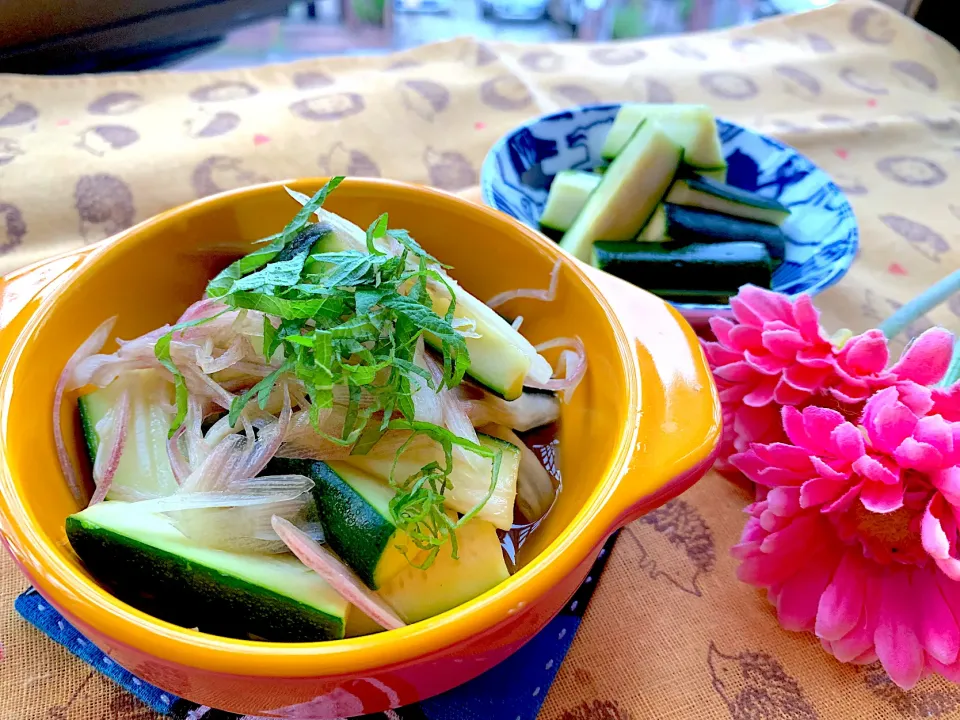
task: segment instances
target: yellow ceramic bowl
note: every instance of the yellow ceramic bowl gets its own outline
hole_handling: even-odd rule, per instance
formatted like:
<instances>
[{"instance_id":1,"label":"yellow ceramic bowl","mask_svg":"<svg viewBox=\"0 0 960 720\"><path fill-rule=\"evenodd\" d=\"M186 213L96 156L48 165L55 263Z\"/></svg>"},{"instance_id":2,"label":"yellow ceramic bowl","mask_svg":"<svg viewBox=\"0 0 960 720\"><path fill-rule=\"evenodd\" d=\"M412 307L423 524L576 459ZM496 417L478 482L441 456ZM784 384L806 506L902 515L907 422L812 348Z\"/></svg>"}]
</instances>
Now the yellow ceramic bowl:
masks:
<instances>
[{"instance_id":1,"label":"yellow ceramic bowl","mask_svg":"<svg viewBox=\"0 0 960 720\"><path fill-rule=\"evenodd\" d=\"M518 299L508 311L524 315L523 332L535 343L557 336L580 335L588 351L588 375L562 414L561 451L564 488L554 509L521 554L524 567L501 586L441 616L385 634L325 643L285 644L231 640L191 631L154 619L111 597L87 574L65 541L64 518L78 509L58 466L50 418L55 382L72 351L108 316L119 315L116 334L130 338L172 320L203 293L207 281L229 260L252 249L251 242L279 230L298 209L278 184L249 188L202 200L164 213L99 246L8 277L2 289L0 351L8 353L0 378L0 530L23 572L48 601L122 666L164 689L206 705L254 715L284 717L306 702L312 718L330 718L374 712L423 699L469 680L513 652L558 613L583 580L605 538L618 527L670 499L698 479L711 464L720 430L719 405L710 374L694 333L675 311L654 296L578 264L547 239L503 214L435 190L380 180L347 180L329 199L326 206L365 227L381 212L389 212L391 226L408 228L427 250L454 267L452 274L481 300L513 287L544 287L556 258L562 261L557 299L552 304ZM65 411L64 424L76 454L80 450L76 413ZM290 183L310 195L324 181L317 179Z\"/></svg>"}]
</instances>

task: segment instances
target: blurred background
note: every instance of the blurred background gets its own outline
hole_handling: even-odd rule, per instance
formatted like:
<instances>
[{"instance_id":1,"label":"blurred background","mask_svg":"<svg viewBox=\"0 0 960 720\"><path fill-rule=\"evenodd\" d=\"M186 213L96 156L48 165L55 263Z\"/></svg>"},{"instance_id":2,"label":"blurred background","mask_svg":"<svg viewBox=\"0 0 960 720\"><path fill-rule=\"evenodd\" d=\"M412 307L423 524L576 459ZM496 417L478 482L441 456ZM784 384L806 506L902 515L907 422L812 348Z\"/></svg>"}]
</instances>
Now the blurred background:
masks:
<instances>
[{"instance_id":1,"label":"blurred background","mask_svg":"<svg viewBox=\"0 0 960 720\"><path fill-rule=\"evenodd\" d=\"M0 72L55 74L133 70L161 67L198 70L248 66L326 55L383 53L464 35L514 41L604 40L680 33L742 24L773 15L806 11L844 0L321 0L291 3L287 0L0 0ZM901 11L922 18L959 0L883 0ZM936 33L947 34L959 25L947 10L943 28L928 24Z\"/></svg>"}]
</instances>

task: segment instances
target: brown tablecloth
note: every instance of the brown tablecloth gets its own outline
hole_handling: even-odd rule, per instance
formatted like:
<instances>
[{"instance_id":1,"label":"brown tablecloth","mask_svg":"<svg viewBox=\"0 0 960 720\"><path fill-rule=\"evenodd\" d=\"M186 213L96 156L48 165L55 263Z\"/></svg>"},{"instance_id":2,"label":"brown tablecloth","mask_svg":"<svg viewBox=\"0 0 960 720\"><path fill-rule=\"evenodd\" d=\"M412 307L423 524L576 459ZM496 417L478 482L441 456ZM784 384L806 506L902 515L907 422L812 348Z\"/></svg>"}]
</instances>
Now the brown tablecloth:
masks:
<instances>
[{"instance_id":1,"label":"brown tablecloth","mask_svg":"<svg viewBox=\"0 0 960 720\"><path fill-rule=\"evenodd\" d=\"M824 10L718 33L606 45L511 45L460 39L386 57L336 58L212 74L145 73L76 78L0 77L0 271L101 239L159 211L203 195L263 180L332 173L385 176L457 189L475 185L482 156L499 136L531 114L594 101L708 102L723 116L793 143L833 175L853 201L862 229L862 253L845 280L818 299L829 327L865 330L960 262L960 56L953 48L877 2L850 0ZM929 678L908 694L896 689L876 667L841 666L822 652L814 637L781 631L763 596L736 581L728 551L740 533L746 496L713 474L684 496L625 530L541 716L547 720L703 719L774 720L960 717L960 688ZM25 584L5 555L0 562L0 638L8 656L0 666L0 720L142 720L153 715L16 617L11 602ZM913 334L935 322L960 331L960 297L911 327Z\"/></svg>"}]
</instances>

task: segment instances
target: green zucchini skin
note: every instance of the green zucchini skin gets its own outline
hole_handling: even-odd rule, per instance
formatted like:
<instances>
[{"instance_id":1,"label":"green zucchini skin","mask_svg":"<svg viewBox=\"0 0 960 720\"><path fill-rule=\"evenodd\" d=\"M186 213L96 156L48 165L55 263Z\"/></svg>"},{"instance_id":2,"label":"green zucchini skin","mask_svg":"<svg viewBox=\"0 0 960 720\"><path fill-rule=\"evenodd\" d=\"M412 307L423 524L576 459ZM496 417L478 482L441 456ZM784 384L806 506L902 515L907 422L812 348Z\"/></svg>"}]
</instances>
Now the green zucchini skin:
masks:
<instances>
[{"instance_id":1,"label":"green zucchini skin","mask_svg":"<svg viewBox=\"0 0 960 720\"><path fill-rule=\"evenodd\" d=\"M82 432L85 441L85 445L91 469L95 462L96 456L99 446L99 438L96 431L96 424L99 419L93 410L90 406L88 396L81 396L78 400L78 408Z\"/></svg>"},{"instance_id":2,"label":"green zucchini skin","mask_svg":"<svg viewBox=\"0 0 960 720\"><path fill-rule=\"evenodd\" d=\"M378 567L384 554L396 554L397 529L392 520L387 516L350 483L347 473L342 474L323 461L278 458L273 458L264 472L269 475L299 474L310 478L316 483L312 492L327 543L346 564L374 591L380 587L382 579Z\"/></svg>"},{"instance_id":3,"label":"green zucchini skin","mask_svg":"<svg viewBox=\"0 0 960 720\"><path fill-rule=\"evenodd\" d=\"M702 209L775 225L780 225L790 216L790 210L776 200L697 174L684 168L664 200L668 203L696 207Z\"/></svg>"},{"instance_id":4,"label":"green zucchini skin","mask_svg":"<svg viewBox=\"0 0 960 720\"><path fill-rule=\"evenodd\" d=\"M561 230L556 230L547 226L541 224L539 228L541 233L547 237L557 243L559 243L563 236L565 231Z\"/></svg>"},{"instance_id":5,"label":"green zucchini skin","mask_svg":"<svg viewBox=\"0 0 960 720\"><path fill-rule=\"evenodd\" d=\"M688 178L688 182L697 189L738 203L754 207L780 211L789 213L789 209L778 201L743 189L700 175L694 177Z\"/></svg>"},{"instance_id":6,"label":"green zucchini skin","mask_svg":"<svg viewBox=\"0 0 960 720\"><path fill-rule=\"evenodd\" d=\"M779 226L731 216L691 207L667 203L665 207L666 213L666 235L672 240L692 243L745 242L760 242L764 244L775 264L779 265L784 260L787 237Z\"/></svg>"},{"instance_id":7,"label":"green zucchini skin","mask_svg":"<svg viewBox=\"0 0 960 720\"><path fill-rule=\"evenodd\" d=\"M667 299L679 302L725 302L746 283L769 288L772 280L773 263L765 245L757 242L696 243L684 245L673 243L659 245L640 242L599 242L594 245L594 266Z\"/></svg>"},{"instance_id":8,"label":"green zucchini skin","mask_svg":"<svg viewBox=\"0 0 960 720\"><path fill-rule=\"evenodd\" d=\"M273 642L305 642L338 639L344 637L345 613L338 615L325 612L233 575L219 568L198 563L116 532L93 525L77 515L66 518L66 531L69 542L88 570L120 600L159 619L187 628L198 627L205 632L225 637L243 639L254 637Z\"/></svg>"}]
</instances>

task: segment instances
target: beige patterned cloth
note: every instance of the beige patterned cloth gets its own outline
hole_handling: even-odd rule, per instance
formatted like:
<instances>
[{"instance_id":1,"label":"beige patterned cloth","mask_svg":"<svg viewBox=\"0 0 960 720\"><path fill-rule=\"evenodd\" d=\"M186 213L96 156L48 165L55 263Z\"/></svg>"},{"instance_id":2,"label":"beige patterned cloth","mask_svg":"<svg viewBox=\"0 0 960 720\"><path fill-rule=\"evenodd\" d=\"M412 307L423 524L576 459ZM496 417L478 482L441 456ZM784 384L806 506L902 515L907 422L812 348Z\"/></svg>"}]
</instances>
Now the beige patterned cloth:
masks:
<instances>
[{"instance_id":1,"label":"beige patterned cloth","mask_svg":"<svg viewBox=\"0 0 960 720\"><path fill-rule=\"evenodd\" d=\"M850 0L825 10L718 33L606 45L510 45L462 39L385 57L326 59L212 74L143 73L77 78L0 77L0 271L104 238L154 213L207 194L264 180L333 173L379 175L455 189L475 185L482 156L498 137L528 116L577 103L604 101L709 102L721 115L794 144L833 175L854 204L862 229L862 254L845 280L818 299L829 328L866 329L960 263L960 55L946 43L877 2ZM842 666L823 653L813 637L782 631L761 594L736 582L729 552L743 525L744 493L712 474L686 495L626 529L541 714L545 720L762 720L960 718L960 688L930 678L909 694L896 689L877 668ZM0 720L145 720L153 715L16 617L11 604L25 584L5 555L0 562L0 639L7 651L0 669ZM914 333L936 322L960 331L960 297L914 324Z\"/></svg>"}]
</instances>

